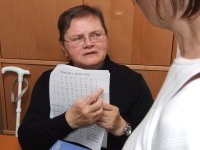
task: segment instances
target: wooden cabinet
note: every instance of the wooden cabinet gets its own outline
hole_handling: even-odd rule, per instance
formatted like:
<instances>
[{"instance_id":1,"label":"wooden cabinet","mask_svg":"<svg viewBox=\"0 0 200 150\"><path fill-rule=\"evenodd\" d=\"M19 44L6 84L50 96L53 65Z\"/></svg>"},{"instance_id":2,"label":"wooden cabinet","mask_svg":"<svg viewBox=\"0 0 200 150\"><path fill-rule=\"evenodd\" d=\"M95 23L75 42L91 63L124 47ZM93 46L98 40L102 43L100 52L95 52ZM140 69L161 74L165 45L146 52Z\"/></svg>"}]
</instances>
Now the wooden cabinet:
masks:
<instances>
[{"instance_id":1,"label":"wooden cabinet","mask_svg":"<svg viewBox=\"0 0 200 150\"><path fill-rule=\"evenodd\" d=\"M108 29L109 42L110 46L109 53L112 59L119 63L126 64L152 65L156 65L169 66L171 62L172 45L173 39L173 34L169 31L157 28L149 24L146 19L137 5L133 5L130 0L106 0L106 3L101 0L85 0L85 3L93 6L98 7L103 10Z\"/></svg>"},{"instance_id":2,"label":"wooden cabinet","mask_svg":"<svg viewBox=\"0 0 200 150\"><path fill-rule=\"evenodd\" d=\"M42 73L44 70L48 70L53 68L55 66L51 65L42 65L24 64L17 64L7 63L3 63L2 67L9 66L14 66L22 68L30 71L30 75L24 75L24 78L28 80L29 84L29 88L25 94L23 96L21 100L22 105L20 106L22 107L21 118L23 118L27 110L30 100L32 92L33 86L34 88L35 83L38 78ZM7 72L3 75L4 99L5 99L2 104L5 107L6 113L5 112L6 117L6 121L7 131L5 132L9 132L9 130L13 130L15 129L16 115L16 103L12 103L11 100L11 90L15 80L18 78L17 74L13 72ZM15 99L17 95L17 89L18 83L16 83L14 87L15 95ZM23 89L26 85L25 82L24 84L23 82Z\"/></svg>"},{"instance_id":3,"label":"wooden cabinet","mask_svg":"<svg viewBox=\"0 0 200 150\"><path fill-rule=\"evenodd\" d=\"M14 0L0 0L0 40L1 44L0 59L0 68L7 66L17 66L30 71L30 76L26 76L29 82L29 88L25 95L23 96L22 101L22 119L27 109L30 101L31 92L36 80L42 72L51 68L52 68L61 61L67 61L59 45L58 36L57 21L60 14L65 10L73 6L79 5L83 4L83 0L61 0L57 1L53 0L22 0L18 1ZM1 94L0 92L1 103L0 114L3 119L3 125L0 124L0 126L3 126L4 133L14 133L15 128L16 112L16 104L11 103L10 98L11 87L14 81L17 77L16 73L9 72L4 75L1 74L0 83Z\"/></svg>"},{"instance_id":4,"label":"wooden cabinet","mask_svg":"<svg viewBox=\"0 0 200 150\"><path fill-rule=\"evenodd\" d=\"M60 14L65 10L73 6L83 4L82 0L22 0L18 1L14 0L1 0L0 5L0 9L2 13L0 13L1 25L0 23L1 31L1 49L2 57L5 58L29 59L44 60L65 60L63 53L60 48L58 38L57 21Z\"/></svg>"},{"instance_id":5,"label":"wooden cabinet","mask_svg":"<svg viewBox=\"0 0 200 150\"><path fill-rule=\"evenodd\" d=\"M60 14L65 10L75 5L86 4L100 8L103 12L108 30L109 46L109 55L115 62L126 65L142 74L147 82L155 98L163 82L175 53L176 45L174 45L174 41L172 33L156 28L149 24L136 4L135 7L130 0L76 0L28 0L22 0L18 1L14 0L0 0L0 40L1 44L0 55L0 68L7 66L17 66L30 71L30 76L24 76L29 82L29 89L22 99L22 119L27 109L30 101L32 89L37 79L42 72L51 68L60 63L65 63L66 59L59 45L58 36L57 21ZM0 74L0 98L1 100L0 115L3 119L2 125L3 127L4 133L14 133L15 127L16 105L10 102L10 91L14 80L18 76L14 73L7 73L4 75Z\"/></svg>"},{"instance_id":6,"label":"wooden cabinet","mask_svg":"<svg viewBox=\"0 0 200 150\"><path fill-rule=\"evenodd\" d=\"M144 16L140 9L137 5L133 5L130 0L107 0L106 2L101 0L84 0L84 3L101 9L103 11L105 20L108 30L109 46L109 50L108 52L111 58L118 63L126 65L135 70L141 73L147 82L155 99L159 90L162 85L167 73L169 67L172 61L175 56L176 50L176 46L173 34L166 30L157 28L150 24Z\"/></svg>"}]
</instances>

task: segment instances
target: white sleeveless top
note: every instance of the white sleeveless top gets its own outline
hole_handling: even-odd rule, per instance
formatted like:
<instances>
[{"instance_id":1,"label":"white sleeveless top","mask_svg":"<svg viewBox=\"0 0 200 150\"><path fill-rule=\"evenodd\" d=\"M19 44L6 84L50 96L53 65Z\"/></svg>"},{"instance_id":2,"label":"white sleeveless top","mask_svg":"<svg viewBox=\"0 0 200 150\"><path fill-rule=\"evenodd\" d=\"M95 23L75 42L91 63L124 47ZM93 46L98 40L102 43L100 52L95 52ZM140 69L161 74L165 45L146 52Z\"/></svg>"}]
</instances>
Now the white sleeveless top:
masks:
<instances>
[{"instance_id":1,"label":"white sleeveless top","mask_svg":"<svg viewBox=\"0 0 200 150\"><path fill-rule=\"evenodd\" d=\"M185 86L177 93L176 93L189 79L195 75L200 72L200 59L191 59L191 60L179 57L174 60L166 79L152 107L146 116L140 124L134 131L128 139L124 145L123 150L200 150L200 78L194 80L190 82Z\"/></svg>"}]
</instances>

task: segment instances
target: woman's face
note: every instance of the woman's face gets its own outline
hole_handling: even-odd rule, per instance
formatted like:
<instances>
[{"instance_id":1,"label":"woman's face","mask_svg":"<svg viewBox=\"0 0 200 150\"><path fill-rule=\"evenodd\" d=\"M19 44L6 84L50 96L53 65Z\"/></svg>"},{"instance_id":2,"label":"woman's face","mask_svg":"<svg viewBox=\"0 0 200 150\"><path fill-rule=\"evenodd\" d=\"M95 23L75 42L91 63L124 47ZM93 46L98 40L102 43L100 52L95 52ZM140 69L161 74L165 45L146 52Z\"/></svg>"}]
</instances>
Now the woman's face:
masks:
<instances>
[{"instance_id":1,"label":"woman's face","mask_svg":"<svg viewBox=\"0 0 200 150\"><path fill-rule=\"evenodd\" d=\"M108 46L107 41L107 37L99 19L93 16L89 15L81 18L76 18L72 19L69 29L66 32L64 36L65 41L62 45L62 47L64 51L66 56L70 58L70 59L76 67L87 69L96 69L100 68L103 64L107 53ZM77 45L77 41L82 41L82 43ZM90 41L93 40L94 38L94 41Z\"/></svg>"}]
</instances>

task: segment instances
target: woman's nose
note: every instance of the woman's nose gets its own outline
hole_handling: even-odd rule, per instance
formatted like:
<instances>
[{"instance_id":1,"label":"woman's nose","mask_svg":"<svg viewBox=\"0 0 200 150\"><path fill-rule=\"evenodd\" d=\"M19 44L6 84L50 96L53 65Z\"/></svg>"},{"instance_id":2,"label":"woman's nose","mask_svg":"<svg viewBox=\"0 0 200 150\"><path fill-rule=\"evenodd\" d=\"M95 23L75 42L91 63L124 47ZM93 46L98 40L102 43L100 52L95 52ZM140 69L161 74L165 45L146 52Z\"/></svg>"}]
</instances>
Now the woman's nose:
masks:
<instances>
[{"instance_id":1,"label":"woman's nose","mask_svg":"<svg viewBox=\"0 0 200 150\"><path fill-rule=\"evenodd\" d=\"M91 37L85 37L85 41L84 44L86 45L90 45L92 42L90 38Z\"/></svg>"}]
</instances>

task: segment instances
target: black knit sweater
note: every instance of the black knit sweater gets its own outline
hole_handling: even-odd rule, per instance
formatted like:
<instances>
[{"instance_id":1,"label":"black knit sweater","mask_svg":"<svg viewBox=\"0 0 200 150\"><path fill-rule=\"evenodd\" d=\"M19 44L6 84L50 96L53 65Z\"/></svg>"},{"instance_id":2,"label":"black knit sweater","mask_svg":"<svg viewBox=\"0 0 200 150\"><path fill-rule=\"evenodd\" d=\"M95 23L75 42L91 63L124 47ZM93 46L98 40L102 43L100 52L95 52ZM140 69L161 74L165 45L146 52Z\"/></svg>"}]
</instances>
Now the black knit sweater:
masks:
<instances>
[{"instance_id":1,"label":"black knit sweater","mask_svg":"<svg viewBox=\"0 0 200 150\"><path fill-rule=\"evenodd\" d=\"M65 113L62 114L50 120L50 111L49 88L49 79L51 70L45 72L40 76L35 85L32 95L30 104L27 112L18 131L18 136L21 147L25 150L48 150L58 139L62 139L74 130L68 125L65 119ZM146 114L151 106L153 102L152 97L150 91L141 74L137 73L125 66L116 64L110 60L108 56L107 56L104 63L103 70L109 70L110 74L110 104L117 106L119 108L121 116L130 123L133 129L139 124ZM126 139L125 135L117 137L110 134L108 134L108 140L107 142L108 150L121 150L124 143ZM72 63L69 64L72 65Z\"/></svg>"}]
</instances>

